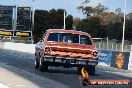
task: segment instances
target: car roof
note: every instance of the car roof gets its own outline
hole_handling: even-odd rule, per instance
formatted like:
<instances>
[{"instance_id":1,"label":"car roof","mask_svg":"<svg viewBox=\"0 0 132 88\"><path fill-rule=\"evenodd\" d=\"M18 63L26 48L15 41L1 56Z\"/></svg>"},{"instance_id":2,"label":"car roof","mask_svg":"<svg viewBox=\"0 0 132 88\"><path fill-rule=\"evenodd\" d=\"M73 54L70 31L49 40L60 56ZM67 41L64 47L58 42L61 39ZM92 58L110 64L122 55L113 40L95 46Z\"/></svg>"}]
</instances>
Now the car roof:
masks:
<instances>
[{"instance_id":1,"label":"car roof","mask_svg":"<svg viewBox=\"0 0 132 88\"><path fill-rule=\"evenodd\" d=\"M46 31L49 33L70 33L75 34L86 35L90 35L88 33L80 31L71 30L59 29L50 29Z\"/></svg>"}]
</instances>

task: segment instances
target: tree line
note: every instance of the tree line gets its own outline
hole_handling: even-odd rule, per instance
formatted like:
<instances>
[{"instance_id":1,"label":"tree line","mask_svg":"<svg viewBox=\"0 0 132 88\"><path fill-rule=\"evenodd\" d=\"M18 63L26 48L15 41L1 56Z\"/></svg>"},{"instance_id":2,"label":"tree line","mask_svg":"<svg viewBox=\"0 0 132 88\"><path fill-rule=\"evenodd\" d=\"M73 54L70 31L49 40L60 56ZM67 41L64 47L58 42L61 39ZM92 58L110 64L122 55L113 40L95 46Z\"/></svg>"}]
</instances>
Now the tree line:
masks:
<instances>
[{"instance_id":1,"label":"tree line","mask_svg":"<svg viewBox=\"0 0 132 88\"><path fill-rule=\"evenodd\" d=\"M87 6L85 5L91 1L89 0L85 0L85 2L83 2L79 7L78 5L78 9L82 11L82 12L85 16L85 18L83 19L75 18L74 21L74 25L76 25L77 29L78 30L86 32L90 34L91 34L92 37L96 37L103 38L109 37L109 39L115 39L120 40L122 39L123 27L124 16L122 15L124 15L121 9L122 8L119 8L115 9L115 12L110 12L108 7L105 6L100 3L95 7ZM132 13L127 13L129 14L126 14L125 37L125 39L130 40L132 40Z\"/></svg>"},{"instance_id":2,"label":"tree line","mask_svg":"<svg viewBox=\"0 0 132 88\"><path fill-rule=\"evenodd\" d=\"M43 34L47 31L45 30L52 29L63 29L64 27L64 13L64 9L56 9L58 10L54 9L52 9L48 11L46 10L35 10L34 17L34 28L33 33L34 43L36 43L38 38L42 38ZM72 29L73 21L73 16L71 15L67 15L68 14L67 13L65 14L66 16L67 14L65 21L66 21L66 29Z\"/></svg>"}]
</instances>

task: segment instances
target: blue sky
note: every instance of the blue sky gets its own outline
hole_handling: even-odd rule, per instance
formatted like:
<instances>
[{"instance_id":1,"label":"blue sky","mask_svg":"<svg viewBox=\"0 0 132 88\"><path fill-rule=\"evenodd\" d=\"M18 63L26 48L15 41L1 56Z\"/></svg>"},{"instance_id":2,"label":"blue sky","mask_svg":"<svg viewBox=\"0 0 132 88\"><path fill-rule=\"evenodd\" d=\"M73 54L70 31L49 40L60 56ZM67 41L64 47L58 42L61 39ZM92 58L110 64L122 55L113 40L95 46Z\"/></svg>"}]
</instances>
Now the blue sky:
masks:
<instances>
[{"instance_id":1,"label":"blue sky","mask_svg":"<svg viewBox=\"0 0 132 88\"><path fill-rule=\"evenodd\" d=\"M82 13L80 13L82 12L77 10L77 6L81 4L81 2L85 1L83 0L34 0L34 2L33 4L33 0L0 0L0 5L10 5L25 6L30 6L32 7L33 5L34 9L40 9L49 10L53 8L57 9L59 8L66 9L67 12L75 17L79 17L82 18L84 17ZM122 8L122 11L124 11L124 0L91 0L91 2L87 5L93 6L93 7L97 5L99 3L101 3L109 8L109 11L115 11L116 8ZM132 0L127 0L127 7L126 12L129 13L127 12L132 12Z\"/></svg>"}]
</instances>

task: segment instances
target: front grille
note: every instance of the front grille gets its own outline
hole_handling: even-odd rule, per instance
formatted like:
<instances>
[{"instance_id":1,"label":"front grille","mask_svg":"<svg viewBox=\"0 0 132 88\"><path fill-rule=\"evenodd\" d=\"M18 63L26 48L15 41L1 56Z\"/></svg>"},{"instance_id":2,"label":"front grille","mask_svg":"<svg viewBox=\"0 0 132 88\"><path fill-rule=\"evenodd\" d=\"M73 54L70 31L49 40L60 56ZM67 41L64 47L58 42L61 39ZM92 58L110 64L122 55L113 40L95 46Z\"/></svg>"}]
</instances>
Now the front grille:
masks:
<instances>
[{"instance_id":1,"label":"front grille","mask_svg":"<svg viewBox=\"0 0 132 88\"><path fill-rule=\"evenodd\" d=\"M69 52L81 54L91 54L91 52L82 52L69 50L62 50L52 49L52 51L56 51L67 52L68 53Z\"/></svg>"}]
</instances>

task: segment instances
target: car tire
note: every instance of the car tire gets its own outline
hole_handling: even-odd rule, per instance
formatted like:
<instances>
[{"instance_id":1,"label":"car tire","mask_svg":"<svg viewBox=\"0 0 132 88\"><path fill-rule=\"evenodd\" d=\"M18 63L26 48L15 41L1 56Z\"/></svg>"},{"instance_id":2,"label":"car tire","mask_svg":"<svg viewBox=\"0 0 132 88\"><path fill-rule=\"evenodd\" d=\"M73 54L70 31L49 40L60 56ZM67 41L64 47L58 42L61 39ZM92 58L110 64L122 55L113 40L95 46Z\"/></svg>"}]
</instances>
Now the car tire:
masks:
<instances>
[{"instance_id":1,"label":"car tire","mask_svg":"<svg viewBox=\"0 0 132 88\"><path fill-rule=\"evenodd\" d=\"M82 66L78 66L77 69L77 73L80 74L81 74L81 72Z\"/></svg>"},{"instance_id":2,"label":"car tire","mask_svg":"<svg viewBox=\"0 0 132 88\"><path fill-rule=\"evenodd\" d=\"M85 68L88 72L89 75L95 75L95 66L86 66Z\"/></svg>"},{"instance_id":3,"label":"car tire","mask_svg":"<svg viewBox=\"0 0 132 88\"><path fill-rule=\"evenodd\" d=\"M38 62L37 58L35 58L35 64L34 62L35 66L35 69L38 69L39 67L39 60Z\"/></svg>"},{"instance_id":4,"label":"car tire","mask_svg":"<svg viewBox=\"0 0 132 88\"><path fill-rule=\"evenodd\" d=\"M40 59L39 64L39 70L43 72L47 72L48 70L48 65L45 61L41 61Z\"/></svg>"}]
</instances>

